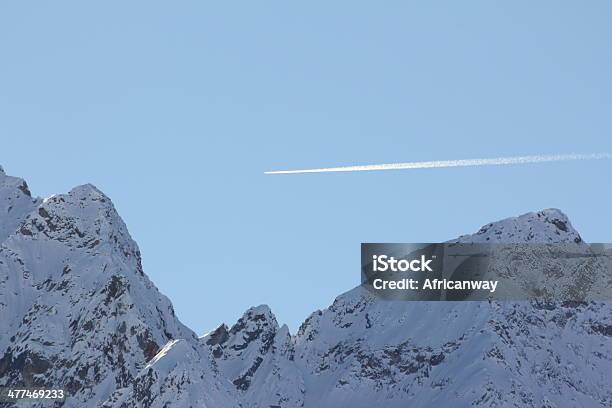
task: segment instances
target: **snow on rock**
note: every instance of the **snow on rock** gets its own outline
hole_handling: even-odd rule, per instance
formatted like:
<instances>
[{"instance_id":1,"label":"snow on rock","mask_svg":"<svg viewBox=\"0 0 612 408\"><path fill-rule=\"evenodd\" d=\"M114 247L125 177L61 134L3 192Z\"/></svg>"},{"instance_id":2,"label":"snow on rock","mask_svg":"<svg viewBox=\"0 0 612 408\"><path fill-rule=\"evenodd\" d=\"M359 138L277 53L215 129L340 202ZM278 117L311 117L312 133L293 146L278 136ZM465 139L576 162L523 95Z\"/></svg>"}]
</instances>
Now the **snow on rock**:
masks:
<instances>
[{"instance_id":1,"label":"snow on rock","mask_svg":"<svg viewBox=\"0 0 612 408\"><path fill-rule=\"evenodd\" d=\"M227 382L217 377L212 368L211 364L203 354L203 349L193 342L186 339L179 339L168 342L132 382L129 386L118 390L102 406L106 408L115 407L128 408L139 407L156 408L175 407L198 407L205 408L228 407L236 406L236 400Z\"/></svg>"},{"instance_id":2,"label":"snow on rock","mask_svg":"<svg viewBox=\"0 0 612 408\"><path fill-rule=\"evenodd\" d=\"M209 348L209 355L220 375L230 380L236 391L239 400L249 407L294 407L302 405L304 389L300 372L292 362L294 353L292 340L286 325L280 327L268 306L262 305L248 310L228 332L225 324L200 340Z\"/></svg>"},{"instance_id":3,"label":"snow on rock","mask_svg":"<svg viewBox=\"0 0 612 408\"><path fill-rule=\"evenodd\" d=\"M606 373L612 369L612 309L610 303L542 304L526 302L385 302L374 299L370 293L358 287L338 297L328 309L313 313L300 328L295 338L295 362L304 376L306 387L305 407L367 406L401 407L409 406L438 407L482 406L487 407L606 407L612 403L612 391ZM561 242L582 243L581 239L564 214L557 210L545 210L489 224L475 234L459 238L460 242Z\"/></svg>"},{"instance_id":4,"label":"snow on rock","mask_svg":"<svg viewBox=\"0 0 612 408\"><path fill-rule=\"evenodd\" d=\"M568 218L564 213L557 209L546 209L538 212L532 212L524 214L518 217L512 217L499 221L490 223L484 226L475 234L461 236L455 241L459 242L480 243L527 243L531 242L538 243L545 243L568 242L581 243L582 239L578 233L571 224Z\"/></svg>"},{"instance_id":5,"label":"snow on rock","mask_svg":"<svg viewBox=\"0 0 612 408\"><path fill-rule=\"evenodd\" d=\"M297 367L291 363L293 359L293 345L287 326L279 327L275 317L267 306L263 305L248 310L230 329L223 325L199 339L196 343L179 340L167 344L140 373L131 387L118 391L106 402L105 407L132 407L153 408L170 406L191 407L273 407L278 408L303 406L304 387Z\"/></svg>"},{"instance_id":6,"label":"snow on rock","mask_svg":"<svg viewBox=\"0 0 612 408\"><path fill-rule=\"evenodd\" d=\"M143 272L138 249L107 196L89 184L43 201L31 197L24 181L4 174L0 167L0 322L0 384L62 386L69 392L64 407L101 406L109 408L215 407L271 408L352 406L357 407L612 407L612 389L607 373L612 372L612 309L609 302L569 302L557 305L532 302L381 302L359 287L339 296L327 309L314 312L293 337L265 305L249 309L231 328L224 324L199 339L178 321L167 298L160 294ZM459 237L455 242L542 243L564 242L582 245L582 239L562 211L550 209L484 225L476 234Z\"/></svg>"},{"instance_id":7,"label":"snow on rock","mask_svg":"<svg viewBox=\"0 0 612 408\"><path fill-rule=\"evenodd\" d=\"M30 191L26 182L19 178L7 176L4 171L0 166L0 242L4 241L18 226L40 201L40 199L32 197Z\"/></svg>"},{"instance_id":8,"label":"snow on rock","mask_svg":"<svg viewBox=\"0 0 612 408\"><path fill-rule=\"evenodd\" d=\"M92 185L85 185L44 201L34 200L28 213L17 225L13 222L12 230L0 245L0 322L0 385L12 384L64 387L70 396L64 406L100 405L115 389L129 385L137 374L165 343L175 338L196 338L194 334L177 320L169 300L159 293L142 271L139 251L109 199ZM6 195L17 197L15 191L5 188L0 191L0 202L8 202ZM18 189L21 184L12 180L9 184Z\"/></svg>"}]
</instances>

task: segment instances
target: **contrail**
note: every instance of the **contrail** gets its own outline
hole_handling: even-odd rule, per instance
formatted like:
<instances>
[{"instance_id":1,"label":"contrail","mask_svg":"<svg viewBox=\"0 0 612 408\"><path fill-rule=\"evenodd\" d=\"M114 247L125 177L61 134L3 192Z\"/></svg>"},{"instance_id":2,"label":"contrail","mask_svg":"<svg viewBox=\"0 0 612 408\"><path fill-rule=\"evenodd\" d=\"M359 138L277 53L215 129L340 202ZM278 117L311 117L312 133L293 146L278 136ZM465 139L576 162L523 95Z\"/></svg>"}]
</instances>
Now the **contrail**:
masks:
<instances>
[{"instance_id":1,"label":"contrail","mask_svg":"<svg viewBox=\"0 0 612 408\"><path fill-rule=\"evenodd\" d=\"M267 171L263 174L287 174L341 172L393 170L414 169L444 168L451 167L486 166L509 165L576 160L591 160L612 159L612 154L606 153L578 154L574 153L570 154L539 155L477 159L449 160L381 164L348 166L294 170L285 170Z\"/></svg>"}]
</instances>

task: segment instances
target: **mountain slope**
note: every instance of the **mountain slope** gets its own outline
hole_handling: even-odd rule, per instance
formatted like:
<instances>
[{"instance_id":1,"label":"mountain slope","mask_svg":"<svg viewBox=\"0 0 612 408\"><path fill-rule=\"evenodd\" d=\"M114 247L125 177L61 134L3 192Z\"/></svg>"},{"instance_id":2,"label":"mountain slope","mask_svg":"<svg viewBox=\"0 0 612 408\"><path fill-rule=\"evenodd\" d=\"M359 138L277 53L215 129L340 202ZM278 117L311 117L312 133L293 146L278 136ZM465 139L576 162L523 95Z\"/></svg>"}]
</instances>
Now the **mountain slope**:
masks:
<instances>
[{"instance_id":1,"label":"mountain slope","mask_svg":"<svg viewBox=\"0 0 612 408\"><path fill-rule=\"evenodd\" d=\"M339 297L328 309L314 313L303 324L295 338L296 362L306 379L306 407L361 406L403 407L407 406L464 407L472 406L498 407L561 407L608 406L612 401L612 391L606 374L612 369L612 308L607 303L591 304L543 305L527 302L383 302L359 287ZM474 235L459 237L460 242L582 242L564 214L557 210L545 210L489 224Z\"/></svg>"},{"instance_id":2,"label":"mountain slope","mask_svg":"<svg viewBox=\"0 0 612 408\"><path fill-rule=\"evenodd\" d=\"M1 230L10 231L0 246L0 352L0 385L15 384L64 387L72 398L67 399L66 406L100 405L115 389L130 384L139 371L153 358L164 344L176 338L196 339L195 335L175 318L171 303L159 292L142 271L139 251L109 199L92 185L83 185L66 194L54 196L44 201L30 198L20 200L21 207L16 207L16 199L12 200L14 210L2 217ZM0 203L6 202L22 193L21 183L3 178Z\"/></svg>"}]
</instances>

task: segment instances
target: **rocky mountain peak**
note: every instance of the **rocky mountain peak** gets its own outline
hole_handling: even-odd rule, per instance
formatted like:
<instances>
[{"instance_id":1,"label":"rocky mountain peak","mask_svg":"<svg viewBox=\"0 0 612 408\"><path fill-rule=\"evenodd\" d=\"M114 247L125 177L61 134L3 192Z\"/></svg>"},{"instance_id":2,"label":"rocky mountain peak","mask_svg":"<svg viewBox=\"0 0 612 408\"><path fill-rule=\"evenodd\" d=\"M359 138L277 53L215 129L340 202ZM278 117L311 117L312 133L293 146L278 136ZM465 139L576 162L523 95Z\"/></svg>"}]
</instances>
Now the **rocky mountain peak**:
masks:
<instances>
[{"instance_id":1,"label":"rocky mountain peak","mask_svg":"<svg viewBox=\"0 0 612 408\"><path fill-rule=\"evenodd\" d=\"M127 386L168 341L181 338L191 343L196 340L196 336L179 322L168 299L161 295L142 271L139 250L109 198L91 184L76 187L66 194L55 195L43 201L31 198L23 189L20 179L2 176L0 180L0 213L4 234L0 248L0 332L0 384L45 385L63 386L73 397L65 404L69 406L100 405L117 388Z\"/></svg>"},{"instance_id":2,"label":"rocky mountain peak","mask_svg":"<svg viewBox=\"0 0 612 408\"><path fill-rule=\"evenodd\" d=\"M552 208L543 210L536 212L530 212L516 217L512 217L484 225L479 231L474 234L461 236L455 241L460 242L487 243L527 243L531 242L538 243L555 243L566 242L581 243L582 239L578 232L574 229L568 218L561 210Z\"/></svg>"},{"instance_id":3,"label":"rocky mountain peak","mask_svg":"<svg viewBox=\"0 0 612 408\"><path fill-rule=\"evenodd\" d=\"M264 354L269 351L272 345L277 331L279 327L278 323L270 308L266 305L260 305L260 306L249 308L243 315L230 329L228 340L225 346L226 352L233 356L241 356L256 353L260 353Z\"/></svg>"},{"instance_id":4,"label":"rocky mountain peak","mask_svg":"<svg viewBox=\"0 0 612 408\"><path fill-rule=\"evenodd\" d=\"M28 218L21 229L21 234L30 236L56 240L72 247L86 248L92 252L108 252L112 249L126 258L139 262L140 253L136 244L131 238L126 226L118 214L112 202L107 196L94 186L90 184L76 187L66 194L55 195L45 200Z\"/></svg>"},{"instance_id":5,"label":"rocky mountain peak","mask_svg":"<svg viewBox=\"0 0 612 408\"><path fill-rule=\"evenodd\" d=\"M41 201L39 198L33 198L26 182L22 179L15 177L7 176L4 172L0 172L0 244L11 234L15 231L25 218Z\"/></svg>"}]
</instances>

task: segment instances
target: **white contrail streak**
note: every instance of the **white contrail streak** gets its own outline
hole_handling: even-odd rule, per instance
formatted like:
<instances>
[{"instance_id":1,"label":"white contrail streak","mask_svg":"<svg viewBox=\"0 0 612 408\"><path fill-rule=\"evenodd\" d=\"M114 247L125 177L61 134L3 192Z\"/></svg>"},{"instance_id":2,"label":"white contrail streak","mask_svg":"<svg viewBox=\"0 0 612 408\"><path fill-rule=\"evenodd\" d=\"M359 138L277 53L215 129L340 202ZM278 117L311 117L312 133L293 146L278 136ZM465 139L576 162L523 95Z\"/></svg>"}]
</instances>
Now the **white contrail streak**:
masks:
<instances>
[{"instance_id":1,"label":"white contrail streak","mask_svg":"<svg viewBox=\"0 0 612 408\"><path fill-rule=\"evenodd\" d=\"M344 172L361 171L397 170L410 169L421 169L438 168L457 167L480 166L510 165L575 160L589 160L612 159L612 154L606 153L580 154L570 154L540 155L494 158L454 160L432 161L397 163L347 166L324 168L293 170L287 170L267 171L263 174L286 174L309 173Z\"/></svg>"}]
</instances>

